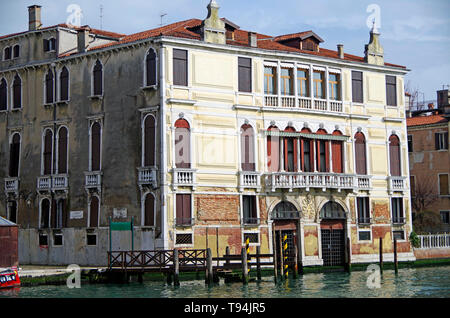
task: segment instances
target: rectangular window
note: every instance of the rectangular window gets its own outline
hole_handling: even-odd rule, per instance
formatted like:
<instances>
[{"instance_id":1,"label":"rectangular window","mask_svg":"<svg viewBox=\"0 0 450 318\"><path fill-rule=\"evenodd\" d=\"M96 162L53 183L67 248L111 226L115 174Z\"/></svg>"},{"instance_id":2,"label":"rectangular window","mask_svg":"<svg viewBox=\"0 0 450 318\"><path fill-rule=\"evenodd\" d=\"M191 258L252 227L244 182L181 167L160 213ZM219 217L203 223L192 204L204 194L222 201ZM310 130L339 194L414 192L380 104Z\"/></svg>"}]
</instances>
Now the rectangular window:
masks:
<instances>
[{"instance_id":1,"label":"rectangular window","mask_svg":"<svg viewBox=\"0 0 450 318\"><path fill-rule=\"evenodd\" d=\"M439 133L435 133L435 149L438 150L444 150L448 149L449 142L448 141L448 132L441 132Z\"/></svg>"},{"instance_id":2,"label":"rectangular window","mask_svg":"<svg viewBox=\"0 0 450 318\"><path fill-rule=\"evenodd\" d=\"M86 238L86 242L87 246L96 246L97 244L97 235L95 234L87 234Z\"/></svg>"},{"instance_id":3,"label":"rectangular window","mask_svg":"<svg viewBox=\"0 0 450 318\"><path fill-rule=\"evenodd\" d=\"M412 135L408 135L408 152L413 152L413 137Z\"/></svg>"},{"instance_id":4,"label":"rectangular window","mask_svg":"<svg viewBox=\"0 0 450 318\"><path fill-rule=\"evenodd\" d=\"M188 226L192 225L191 208L191 194L177 194L176 197L176 225L179 226Z\"/></svg>"},{"instance_id":5,"label":"rectangular window","mask_svg":"<svg viewBox=\"0 0 450 318\"><path fill-rule=\"evenodd\" d=\"M356 103L363 103L363 73L358 71L352 71L352 101Z\"/></svg>"},{"instance_id":6,"label":"rectangular window","mask_svg":"<svg viewBox=\"0 0 450 318\"><path fill-rule=\"evenodd\" d=\"M274 67L265 67L264 80L264 90L265 94L272 95L273 95L277 94L276 79L276 68Z\"/></svg>"},{"instance_id":7,"label":"rectangular window","mask_svg":"<svg viewBox=\"0 0 450 318\"><path fill-rule=\"evenodd\" d=\"M340 100L340 75L338 74L334 74L330 73L329 76L329 98L333 100Z\"/></svg>"},{"instance_id":8,"label":"rectangular window","mask_svg":"<svg viewBox=\"0 0 450 318\"><path fill-rule=\"evenodd\" d=\"M414 197L415 197L415 176L410 176L410 188L411 196Z\"/></svg>"},{"instance_id":9,"label":"rectangular window","mask_svg":"<svg viewBox=\"0 0 450 318\"><path fill-rule=\"evenodd\" d=\"M48 235L44 234L39 234L39 246L48 246Z\"/></svg>"},{"instance_id":10,"label":"rectangular window","mask_svg":"<svg viewBox=\"0 0 450 318\"><path fill-rule=\"evenodd\" d=\"M387 105L390 106L397 106L397 102L396 77L394 76L386 76L386 91Z\"/></svg>"},{"instance_id":11,"label":"rectangular window","mask_svg":"<svg viewBox=\"0 0 450 318\"><path fill-rule=\"evenodd\" d=\"M313 142L309 139L302 139L303 143L303 171L306 172L312 172L311 147L311 142Z\"/></svg>"},{"instance_id":12,"label":"rectangular window","mask_svg":"<svg viewBox=\"0 0 450 318\"><path fill-rule=\"evenodd\" d=\"M441 220L443 224L450 224L450 211L440 211Z\"/></svg>"},{"instance_id":13,"label":"rectangular window","mask_svg":"<svg viewBox=\"0 0 450 318\"><path fill-rule=\"evenodd\" d=\"M304 97L309 97L309 72L306 70L302 69L298 69L297 71L298 95Z\"/></svg>"},{"instance_id":14,"label":"rectangular window","mask_svg":"<svg viewBox=\"0 0 450 318\"><path fill-rule=\"evenodd\" d=\"M361 241L370 241L371 239L371 231L359 231L358 234L358 240Z\"/></svg>"},{"instance_id":15,"label":"rectangular window","mask_svg":"<svg viewBox=\"0 0 450 318\"><path fill-rule=\"evenodd\" d=\"M63 235L60 233L55 233L53 236L53 246L62 246L63 244Z\"/></svg>"},{"instance_id":16,"label":"rectangular window","mask_svg":"<svg viewBox=\"0 0 450 318\"><path fill-rule=\"evenodd\" d=\"M324 72L320 71L314 71L313 75L314 87L314 97L323 99L325 98L324 87Z\"/></svg>"},{"instance_id":17,"label":"rectangular window","mask_svg":"<svg viewBox=\"0 0 450 318\"><path fill-rule=\"evenodd\" d=\"M252 60L249 58L245 58L239 57L238 60L238 80L239 92L248 92L248 93L252 92L252 78L251 80L252 72L252 65L251 67Z\"/></svg>"},{"instance_id":18,"label":"rectangular window","mask_svg":"<svg viewBox=\"0 0 450 318\"><path fill-rule=\"evenodd\" d=\"M404 240L405 238L404 231L393 231L393 238L399 240Z\"/></svg>"},{"instance_id":19,"label":"rectangular window","mask_svg":"<svg viewBox=\"0 0 450 318\"><path fill-rule=\"evenodd\" d=\"M280 81L281 87L281 94L286 96L291 95L293 94L293 90L292 85L293 81L292 80L293 76L291 68L282 68L281 71L280 77L281 77Z\"/></svg>"},{"instance_id":20,"label":"rectangular window","mask_svg":"<svg viewBox=\"0 0 450 318\"><path fill-rule=\"evenodd\" d=\"M449 175L447 174L440 174L438 175L439 181L439 195L444 196L450 195L449 186Z\"/></svg>"},{"instance_id":21,"label":"rectangular window","mask_svg":"<svg viewBox=\"0 0 450 318\"><path fill-rule=\"evenodd\" d=\"M395 224L404 224L405 222L404 212L403 207L403 199L401 198L392 198L391 200L392 218L392 222Z\"/></svg>"},{"instance_id":22,"label":"rectangular window","mask_svg":"<svg viewBox=\"0 0 450 318\"><path fill-rule=\"evenodd\" d=\"M246 244L248 238L249 244L258 244L259 242L259 234L257 233L244 233L244 244Z\"/></svg>"},{"instance_id":23,"label":"rectangular window","mask_svg":"<svg viewBox=\"0 0 450 318\"><path fill-rule=\"evenodd\" d=\"M244 195L242 198L243 206L243 224L257 224L258 222L257 215L256 200L256 196L248 196Z\"/></svg>"},{"instance_id":24,"label":"rectangular window","mask_svg":"<svg viewBox=\"0 0 450 318\"><path fill-rule=\"evenodd\" d=\"M178 233L177 232L176 237L175 244L178 245L189 245L193 244L192 235L191 233L186 234Z\"/></svg>"},{"instance_id":25,"label":"rectangular window","mask_svg":"<svg viewBox=\"0 0 450 318\"><path fill-rule=\"evenodd\" d=\"M357 200L358 221L359 224L370 224L371 222L370 214L369 197L358 197Z\"/></svg>"},{"instance_id":26,"label":"rectangular window","mask_svg":"<svg viewBox=\"0 0 450 318\"><path fill-rule=\"evenodd\" d=\"M327 145L326 141L320 140L316 141L319 145L319 150L317 154L319 166L319 172L327 172L327 158L326 151Z\"/></svg>"},{"instance_id":27,"label":"rectangular window","mask_svg":"<svg viewBox=\"0 0 450 318\"><path fill-rule=\"evenodd\" d=\"M173 79L174 85L184 86L188 86L188 71L187 50L173 49Z\"/></svg>"}]
</instances>

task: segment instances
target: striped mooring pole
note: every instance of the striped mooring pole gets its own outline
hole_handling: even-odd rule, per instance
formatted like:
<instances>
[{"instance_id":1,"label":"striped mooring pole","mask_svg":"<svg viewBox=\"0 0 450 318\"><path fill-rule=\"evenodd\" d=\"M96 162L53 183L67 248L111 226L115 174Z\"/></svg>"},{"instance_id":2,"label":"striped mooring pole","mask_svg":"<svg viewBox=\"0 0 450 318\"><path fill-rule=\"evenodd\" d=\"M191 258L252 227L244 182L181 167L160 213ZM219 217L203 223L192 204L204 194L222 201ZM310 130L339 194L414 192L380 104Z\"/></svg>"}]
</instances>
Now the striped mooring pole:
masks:
<instances>
[{"instance_id":1,"label":"striped mooring pole","mask_svg":"<svg viewBox=\"0 0 450 318\"><path fill-rule=\"evenodd\" d=\"M287 280L288 276L288 272L287 255L287 246L288 248L287 239L287 235L285 234L283 238L283 255L284 263L283 261L284 267L284 271L285 277Z\"/></svg>"},{"instance_id":2,"label":"striped mooring pole","mask_svg":"<svg viewBox=\"0 0 450 318\"><path fill-rule=\"evenodd\" d=\"M246 244L247 260L247 271L250 272L250 261L251 259L249 255L250 255L250 249L249 240L248 236L246 240Z\"/></svg>"}]
</instances>

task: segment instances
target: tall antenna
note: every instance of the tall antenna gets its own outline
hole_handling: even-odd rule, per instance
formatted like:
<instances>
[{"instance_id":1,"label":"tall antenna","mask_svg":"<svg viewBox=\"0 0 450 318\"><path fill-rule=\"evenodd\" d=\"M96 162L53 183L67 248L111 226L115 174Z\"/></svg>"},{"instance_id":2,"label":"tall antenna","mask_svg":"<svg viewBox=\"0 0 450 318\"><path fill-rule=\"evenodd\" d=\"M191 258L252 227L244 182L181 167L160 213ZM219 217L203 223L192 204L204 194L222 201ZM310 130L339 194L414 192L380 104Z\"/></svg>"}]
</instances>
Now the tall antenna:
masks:
<instances>
[{"instance_id":1,"label":"tall antenna","mask_svg":"<svg viewBox=\"0 0 450 318\"><path fill-rule=\"evenodd\" d=\"M160 27L164 26L163 25L163 17L167 15L167 13L162 13L161 15L160 13L161 24L160 22Z\"/></svg>"},{"instance_id":2,"label":"tall antenna","mask_svg":"<svg viewBox=\"0 0 450 318\"><path fill-rule=\"evenodd\" d=\"M103 6L101 3L100 8L100 28L102 31L103 27Z\"/></svg>"}]
</instances>

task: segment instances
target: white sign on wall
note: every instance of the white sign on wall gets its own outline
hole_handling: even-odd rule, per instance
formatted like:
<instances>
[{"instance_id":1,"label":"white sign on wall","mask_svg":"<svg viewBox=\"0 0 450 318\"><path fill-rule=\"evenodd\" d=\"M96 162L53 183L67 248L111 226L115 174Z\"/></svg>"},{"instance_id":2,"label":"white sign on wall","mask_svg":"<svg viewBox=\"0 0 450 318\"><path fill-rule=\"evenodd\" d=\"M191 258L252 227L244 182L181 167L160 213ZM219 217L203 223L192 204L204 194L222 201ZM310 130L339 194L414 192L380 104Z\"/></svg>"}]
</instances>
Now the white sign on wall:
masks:
<instances>
[{"instance_id":1,"label":"white sign on wall","mask_svg":"<svg viewBox=\"0 0 450 318\"><path fill-rule=\"evenodd\" d=\"M114 208L113 211L113 218L127 218L127 209L125 208Z\"/></svg>"},{"instance_id":2,"label":"white sign on wall","mask_svg":"<svg viewBox=\"0 0 450 318\"><path fill-rule=\"evenodd\" d=\"M70 219L83 219L83 211L70 211Z\"/></svg>"}]
</instances>

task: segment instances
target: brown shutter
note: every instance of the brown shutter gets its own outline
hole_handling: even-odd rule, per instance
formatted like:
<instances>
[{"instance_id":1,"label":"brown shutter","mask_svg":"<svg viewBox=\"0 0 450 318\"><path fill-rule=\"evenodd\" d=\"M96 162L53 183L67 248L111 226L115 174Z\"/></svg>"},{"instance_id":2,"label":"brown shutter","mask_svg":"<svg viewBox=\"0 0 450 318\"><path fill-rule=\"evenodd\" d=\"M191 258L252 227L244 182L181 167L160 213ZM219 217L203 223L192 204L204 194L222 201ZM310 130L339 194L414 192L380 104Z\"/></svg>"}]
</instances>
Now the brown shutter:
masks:
<instances>
[{"instance_id":1,"label":"brown shutter","mask_svg":"<svg viewBox=\"0 0 450 318\"><path fill-rule=\"evenodd\" d=\"M7 110L7 84L5 79L2 79L0 83L0 111L5 110Z\"/></svg>"},{"instance_id":2,"label":"brown shutter","mask_svg":"<svg viewBox=\"0 0 450 318\"><path fill-rule=\"evenodd\" d=\"M57 222L57 202L56 200L52 200L51 213L51 228L56 228Z\"/></svg>"},{"instance_id":3,"label":"brown shutter","mask_svg":"<svg viewBox=\"0 0 450 318\"><path fill-rule=\"evenodd\" d=\"M61 72L60 77L60 100L63 101L67 101L69 98L69 75L68 71L66 67L64 67Z\"/></svg>"},{"instance_id":4,"label":"brown shutter","mask_svg":"<svg viewBox=\"0 0 450 318\"><path fill-rule=\"evenodd\" d=\"M50 70L49 70L46 76L46 103L53 103L53 98L54 94L53 93L54 89L53 72Z\"/></svg>"},{"instance_id":5,"label":"brown shutter","mask_svg":"<svg viewBox=\"0 0 450 318\"><path fill-rule=\"evenodd\" d=\"M358 132L355 136L355 152L356 170L356 174L361 175L365 175L367 174L366 163L366 155L365 138L363 134Z\"/></svg>"},{"instance_id":6,"label":"brown shutter","mask_svg":"<svg viewBox=\"0 0 450 318\"><path fill-rule=\"evenodd\" d=\"M399 176L401 175L401 171L400 166L401 165L400 160L400 147L398 137L394 136L391 136L389 140L390 141L389 145L390 159L390 167L391 175L394 176Z\"/></svg>"},{"instance_id":7,"label":"brown shutter","mask_svg":"<svg viewBox=\"0 0 450 318\"><path fill-rule=\"evenodd\" d=\"M362 72L354 71L352 71L352 101L355 102L359 103L363 103L363 81Z\"/></svg>"},{"instance_id":8,"label":"brown shutter","mask_svg":"<svg viewBox=\"0 0 450 318\"><path fill-rule=\"evenodd\" d=\"M342 158L343 150L342 152L343 144L343 143L339 141L332 141L332 152L333 172L336 173L341 173L343 172L342 165Z\"/></svg>"},{"instance_id":9,"label":"brown shutter","mask_svg":"<svg viewBox=\"0 0 450 318\"><path fill-rule=\"evenodd\" d=\"M44 52L48 52L49 50L49 44L50 46L49 40L45 39L44 38L43 43Z\"/></svg>"},{"instance_id":10,"label":"brown shutter","mask_svg":"<svg viewBox=\"0 0 450 318\"><path fill-rule=\"evenodd\" d=\"M189 194L184 194L183 197L183 216L184 222L182 223L188 224L190 223L191 215L191 195Z\"/></svg>"},{"instance_id":11,"label":"brown shutter","mask_svg":"<svg viewBox=\"0 0 450 318\"><path fill-rule=\"evenodd\" d=\"M44 158L44 169L43 173L44 175L48 175L52 174L51 167L52 169L52 151L53 139L53 135L52 130L48 129L45 134L44 141L44 154L43 152Z\"/></svg>"},{"instance_id":12,"label":"brown shutter","mask_svg":"<svg viewBox=\"0 0 450 318\"><path fill-rule=\"evenodd\" d=\"M156 85L156 56L155 52L151 49L150 50L146 57L146 73L147 77L146 80L146 84L147 86Z\"/></svg>"},{"instance_id":13,"label":"brown shutter","mask_svg":"<svg viewBox=\"0 0 450 318\"><path fill-rule=\"evenodd\" d=\"M12 177L18 177L19 164L20 156L20 136L17 132L13 137L12 142L10 146L10 155L9 176Z\"/></svg>"},{"instance_id":14,"label":"brown shutter","mask_svg":"<svg viewBox=\"0 0 450 318\"><path fill-rule=\"evenodd\" d=\"M251 70L251 59L249 58L245 58L239 57L238 60L238 81L239 91L242 92L250 92L252 91Z\"/></svg>"},{"instance_id":15,"label":"brown shutter","mask_svg":"<svg viewBox=\"0 0 450 318\"><path fill-rule=\"evenodd\" d=\"M58 150L58 172L59 174L63 174L67 173L67 136L68 138L67 130L65 127L61 127L59 131Z\"/></svg>"},{"instance_id":16,"label":"brown shutter","mask_svg":"<svg viewBox=\"0 0 450 318\"><path fill-rule=\"evenodd\" d=\"M154 218L154 206L155 208L154 202L154 198L152 194L148 194L146 195L145 204L145 208L144 225L147 226L153 226L155 225Z\"/></svg>"},{"instance_id":17,"label":"brown shutter","mask_svg":"<svg viewBox=\"0 0 450 318\"><path fill-rule=\"evenodd\" d=\"M187 51L185 50L174 49L173 52L173 77L174 85L187 86L188 82L187 77Z\"/></svg>"},{"instance_id":18,"label":"brown shutter","mask_svg":"<svg viewBox=\"0 0 450 318\"><path fill-rule=\"evenodd\" d=\"M386 76L386 91L387 105L392 106L397 106L396 87L396 77L394 76Z\"/></svg>"},{"instance_id":19,"label":"brown shutter","mask_svg":"<svg viewBox=\"0 0 450 318\"><path fill-rule=\"evenodd\" d=\"M439 176L439 187L440 191L439 192L440 195L449 195L449 178L448 174L442 174L440 175Z\"/></svg>"},{"instance_id":20,"label":"brown shutter","mask_svg":"<svg viewBox=\"0 0 450 318\"><path fill-rule=\"evenodd\" d=\"M92 140L91 143L92 150L91 148L91 171L100 171L100 163L101 141L101 128L99 123L94 123L92 127L91 136Z\"/></svg>"},{"instance_id":21,"label":"brown shutter","mask_svg":"<svg viewBox=\"0 0 450 318\"><path fill-rule=\"evenodd\" d=\"M94 195L91 199L90 208L90 227L98 227L98 223L99 207L99 201L97 197L95 196Z\"/></svg>"},{"instance_id":22,"label":"brown shutter","mask_svg":"<svg viewBox=\"0 0 450 318\"><path fill-rule=\"evenodd\" d=\"M155 120L153 116L150 115L146 117L144 125L144 166L154 166L155 164Z\"/></svg>"},{"instance_id":23,"label":"brown shutter","mask_svg":"<svg viewBox=\"0 0 450 318\"><path fill-rule=\"evenodd\" d=\"M176 194L176 216L177 224L182 224L183 222L183 195L181 194Z\"/></svg>"}]
</instances>

